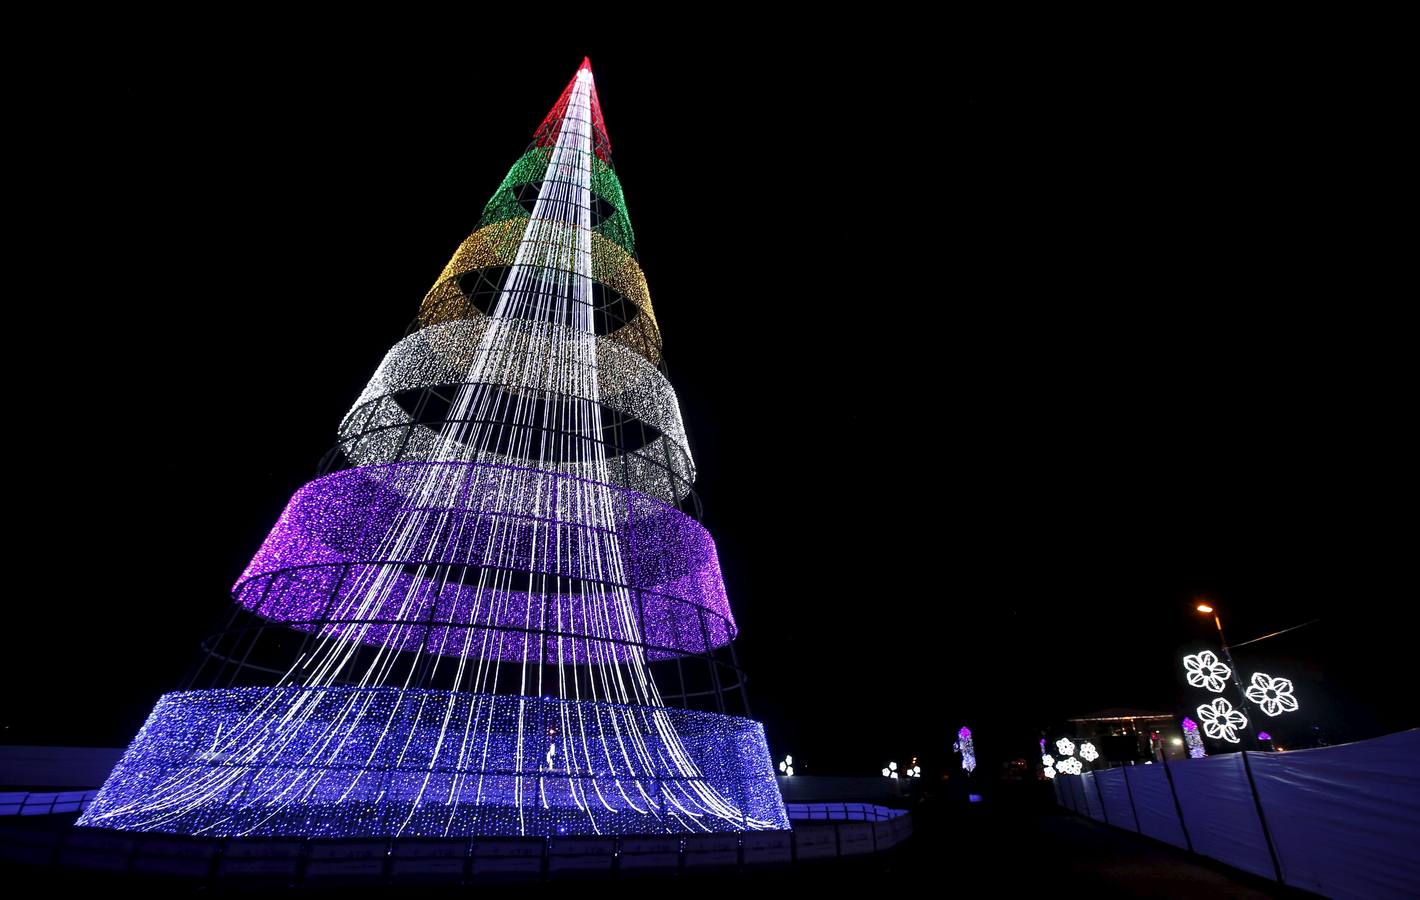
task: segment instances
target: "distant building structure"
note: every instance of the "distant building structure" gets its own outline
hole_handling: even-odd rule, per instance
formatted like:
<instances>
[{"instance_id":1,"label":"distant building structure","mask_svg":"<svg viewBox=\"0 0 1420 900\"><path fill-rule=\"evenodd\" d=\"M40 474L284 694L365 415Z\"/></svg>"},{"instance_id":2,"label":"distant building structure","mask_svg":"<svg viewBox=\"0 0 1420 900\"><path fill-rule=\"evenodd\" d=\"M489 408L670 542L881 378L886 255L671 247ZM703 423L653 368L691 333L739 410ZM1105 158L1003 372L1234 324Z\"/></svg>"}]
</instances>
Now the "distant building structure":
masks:
<instances>
[{"instance_id":1,"label":"distant building structure","mask_svg":"<svg viewBox=\"0 0 1420 900\"><path fill-rule=\"evenodd\" d=\"M1170 713L1132 708L1119 707L1102 709L1066 720L1071 740L1091 742L1100 754L1096 769L1113 765L1140 764L1157 759L1161 749L1170 760L1187 758L1180 720Z\"/></svg>"}]
</instances>

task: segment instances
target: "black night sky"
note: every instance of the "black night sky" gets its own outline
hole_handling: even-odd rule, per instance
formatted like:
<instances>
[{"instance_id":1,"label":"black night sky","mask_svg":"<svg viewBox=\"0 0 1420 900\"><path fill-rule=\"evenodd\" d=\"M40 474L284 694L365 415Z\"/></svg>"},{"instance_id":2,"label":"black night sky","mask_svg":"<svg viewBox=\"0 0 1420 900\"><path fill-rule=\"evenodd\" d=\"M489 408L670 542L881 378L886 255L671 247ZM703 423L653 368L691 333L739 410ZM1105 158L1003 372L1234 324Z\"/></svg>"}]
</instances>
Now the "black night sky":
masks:
<instances>
[{"instance_id":1,"label":"black night sky","mask_svg":"<svg viewBox=\"0 0 1420 900\"><path fill-rule=\"evenodd\" d=\"M10 263L12 384L26 401L12 427L10 568L2 740L13 743L126 744L161 691L173 689L228 602L226 592L296 487L311 477L340 420L583 57L589 54L699 471L706 523L718 540L754 704L776 754L793 753L813 771L870 774L892 757L946 765L955 729L970 723L985 756L1028 755L1040 727L1109 705L1185 711L1178 656L1211 645L1211 623L1191 610L1195 595L1216 599L1235 642L1321 617L1321 623L1239 652L1244 668L1293 675L1302 705L1297 733L1321 722L1333 742L1419 725L1403 671L1413 639L1413 493L1413 394L1401 388L1397 323L1376 302L1405 296L1373 274L1399 243L1370 233L1391 157L1390 125L1325 63L1238 52L1034 53L1006 42L988 49L963 36L922 47L871 43L859 53L767 33L748 43L701 48L555 43L395 58L362 45L294 39L228 50L117 54L79 75L58 63L17 100L37 139L11 181L27 225Z\"/></svg>"}]
</instances>

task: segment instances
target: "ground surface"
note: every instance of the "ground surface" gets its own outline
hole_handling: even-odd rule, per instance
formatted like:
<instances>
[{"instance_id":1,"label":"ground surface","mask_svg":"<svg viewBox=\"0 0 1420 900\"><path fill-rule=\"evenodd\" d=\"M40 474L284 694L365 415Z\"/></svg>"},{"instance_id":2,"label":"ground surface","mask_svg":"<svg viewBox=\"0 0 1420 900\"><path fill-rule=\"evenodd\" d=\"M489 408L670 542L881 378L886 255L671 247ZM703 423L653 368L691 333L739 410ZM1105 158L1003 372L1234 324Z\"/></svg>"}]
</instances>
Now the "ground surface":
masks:
<instances>
[{"instance_id":1,"label":"ground surface","mask_svg":"<svg viewBox=\"0 0 1420 900\"><path fill-rule=\"evenodd\" d=\"M627 878L593 888L631 895L663 894L667 890L696 895L710 892L770 890L794 900L800 896L856 896L876 900L873 890L965 892L1013 897L1029 894L1041 898L1081 897L1206 898L1310 897L1200 857L1063 811L1035 796L968 805L937 798L915 806L916 834L907 843L885 854L746 872ZM114 885L113 877L0 864L0 883L12 886L39 881L55 886L104 889ZM480 884L472 889L511 897L566 891L568 883ZM339 888L341 894L445 895L471 889L377 886L367 889ZM141 881L143 893L195 890L182 883Z\"/></svg>"}]
</instances>

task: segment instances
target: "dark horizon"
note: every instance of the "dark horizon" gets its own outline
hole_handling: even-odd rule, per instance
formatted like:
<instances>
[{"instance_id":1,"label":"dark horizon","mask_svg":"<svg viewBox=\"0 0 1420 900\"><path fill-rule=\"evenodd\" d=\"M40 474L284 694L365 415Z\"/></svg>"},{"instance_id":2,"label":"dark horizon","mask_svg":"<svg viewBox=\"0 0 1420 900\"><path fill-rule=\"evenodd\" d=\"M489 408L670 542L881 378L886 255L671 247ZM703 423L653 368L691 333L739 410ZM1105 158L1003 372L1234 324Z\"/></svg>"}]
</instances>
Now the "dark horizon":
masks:
<instances>
[{"instance_id":1,"label":"dark horizon","mask_svg":"<svg viewBox=\"0 0 1420 900\"><path fill-rule=\"evenodd\" d=\"M1384 146L1344 81L1276 69L1271 60L1134 60L1090 70L979 52L949 59L887 51L825 60L810 48L738 55L724 73L687 54L552 44L413 68L275 50L252 66L222 58L132 59L82 89L55 82L31 99L54 146L28 169L29 230L18 266L39 318L15 336L55 345L22 384L40 394L40 458L20 490L32 574L19 596L0 742L126 745L161 692L172 690L228 604L227 591L290 497L333 443L336 426L582 58L589 55L700 476L706 524L718 543L754 707L777 757L791 752L813 772L872 773L890 758L948 769L956 729L971 725L984 761L1030 755L1036 729L1106 706L1188 710L1178 657L1213 645L1212 623L1191 610L1198 595L1215 600L1235 643L1317 618L1323 622L1240 652L1245 669L1293 676L1303 708L1273 734L1321 722L1335 742L1418 725L1397 673L1407 628L1392 612L1414 590L1399 573L1405 550L1384 519L1399 516L1403 408L1386 322L1356 306L1366 278L1348 273Z\"/></svg>"}]
</instances>

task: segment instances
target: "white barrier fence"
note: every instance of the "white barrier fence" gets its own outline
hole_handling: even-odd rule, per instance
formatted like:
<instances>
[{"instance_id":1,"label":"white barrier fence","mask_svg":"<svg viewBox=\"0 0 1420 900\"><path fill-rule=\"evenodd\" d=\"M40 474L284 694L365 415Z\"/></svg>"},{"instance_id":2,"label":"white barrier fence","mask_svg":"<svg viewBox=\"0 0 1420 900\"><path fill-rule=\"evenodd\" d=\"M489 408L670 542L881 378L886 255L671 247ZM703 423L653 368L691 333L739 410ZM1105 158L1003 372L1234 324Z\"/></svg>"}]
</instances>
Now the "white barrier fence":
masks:
<instances>
[{"instance_id":1,"label":"white barrier fence","mask_svg":"<svg viewBox=\"0 0 1420 900\"><path fill-rule=\"evenodd\" d=\"M1063 806L1104 823L1136 832L1279 882L1332 897L1380 898L1420 896L1420 728L1370 740L1334 747L1279 753L1239 752L1205 758L1109 769L1055 778L1056 799Z\"/></svg>"}]
</instances>

